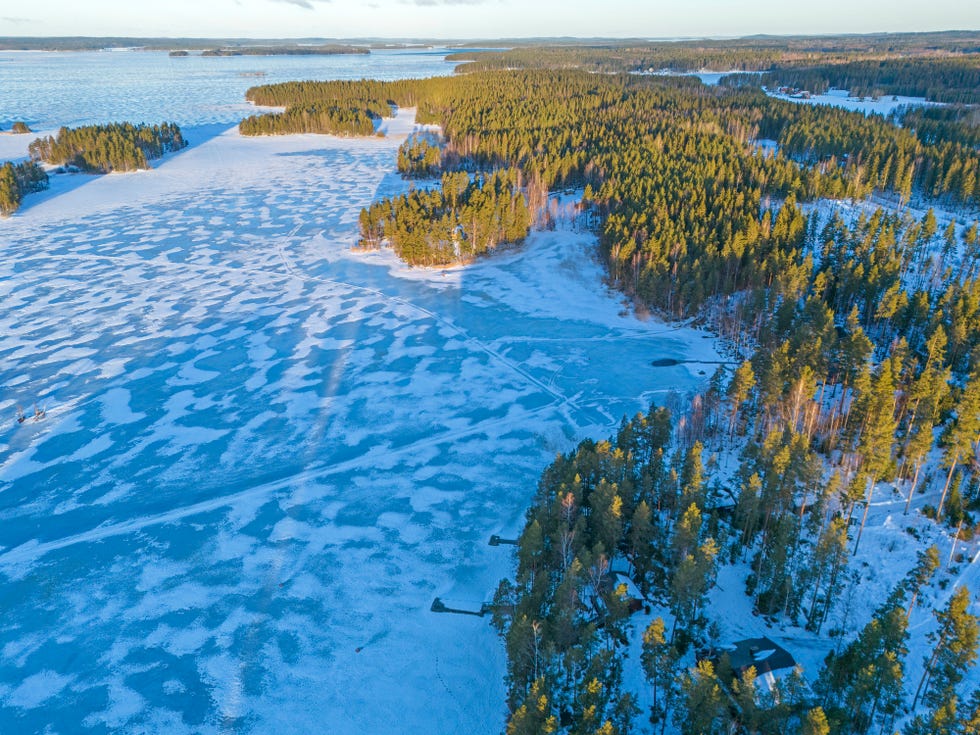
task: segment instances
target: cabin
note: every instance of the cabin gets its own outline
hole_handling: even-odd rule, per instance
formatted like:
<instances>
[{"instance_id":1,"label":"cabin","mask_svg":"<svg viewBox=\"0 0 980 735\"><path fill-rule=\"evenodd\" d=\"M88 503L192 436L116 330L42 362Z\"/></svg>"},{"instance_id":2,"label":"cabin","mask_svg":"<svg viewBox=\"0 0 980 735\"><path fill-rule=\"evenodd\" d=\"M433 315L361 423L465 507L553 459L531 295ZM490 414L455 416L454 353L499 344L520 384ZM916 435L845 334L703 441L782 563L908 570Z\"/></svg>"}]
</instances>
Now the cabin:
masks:
<instances>
[{"instance_id":1,"label":"cabin","mask_svg":"<svg viewBox=\"0 0 980 735\"><path fill-rule=\"evenodd\" d=\"M625 588L625 599L630 615L646 608L646 599L635 583L625 572L611 571L608 575L604 576L601 582L601 591L606 594L621 587ZM601 615L604 604L600 598L590 596L587 603L597 615Z\"/></svg>"},{"instance_id":2,"label":"cabin","mask_svg":"<svg viewBox=\"0 0 980 735\"><path fill-rule=\"evenodd\" d=\"M718 651L712 658L716 664L723 656L727 657L729 665L736 676L740 677L750 668L754 668L756 673L756 689L760 692L774 692L777 679L793 671L798 666L792 655L785 649L767 637L744 639Z\"/></svg>"}]
</instances>

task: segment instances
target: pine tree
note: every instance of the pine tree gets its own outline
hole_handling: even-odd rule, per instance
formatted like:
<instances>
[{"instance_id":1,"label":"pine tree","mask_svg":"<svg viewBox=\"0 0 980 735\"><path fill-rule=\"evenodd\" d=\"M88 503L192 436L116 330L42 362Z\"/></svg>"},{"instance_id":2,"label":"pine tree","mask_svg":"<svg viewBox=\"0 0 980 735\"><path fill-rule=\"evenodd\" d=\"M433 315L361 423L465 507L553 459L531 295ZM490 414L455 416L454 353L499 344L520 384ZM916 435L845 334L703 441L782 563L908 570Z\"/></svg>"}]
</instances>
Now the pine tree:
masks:
<instances>
[{"instance_id":1,"label":"pine tree","mask_svg":"<svg viewBox=\"0 0 980 735\"><path fill-rule=\"evenodd\" d=\"M736 369L728 388L727 395L730 405L729 427L728 432L730 441L734 436L737 425L739 413L755 385L755 377L751 362L746 360Z\"/></svg>"},{"instance_id":2,"label":"pine tree","mask_svg":"<svg viewBox=\"0 0 980 735\"><path fill-rule=\"evenodd\" d=\"M807 613L808 627L819 633L834 601L840 592L841 584L841 571L846 567L848 538L846 521L839 517L832 520L821 533L815 546L811 560L811 579L812 595L810 607Z\"/></svg>"},{"instance_id":3,"label":"pine tree","mask_svg":"<svg viewBox=\"0 0 980 735\"><path fill-rule=\"evenodd\" d=\"M713 665L709 661L704 660L698 662L695 669L684 674L681 681L682 702L683 706L676 711L675 720L683 735L724 735L727 731L727 716L725 699L715 674Z\"/></svg>"},{"instance_id":4,"label":"pine tree","mask_svg":"<svg viewBox=\"0 0 980 735\"><path fill-rule=\"evenodd\" d=\"M641 500L634 512L630 523L629 540L630 552L637 583L645 595L649 589L648 576L652 569L653 563L655 530L652 518L652 513L645 500Z\"/></svg>"},{"instance_id":5,"label":"pine tree","mask_svg":"<svg viewBox=\"0 0 980 735\"><path fill-rule=\"evenodd\" d=\"M18 209L21 199L21 193L14 172L14 166L10 163L5 163L0 166L0 215L8 216Z\"/></svg>"},{"instance_id":6,"label":"pine tree","mask_svg":"<svg viewBox=\"0 0 980 735\"><path fill-rule=\"evenodd\" d=\"M886 728L903 701L904 658L907 652L907 618L902 606L890 603L878 611L853 642L839 655L830 654L817 686L824 693L826 702L843 705L856 732L866 732L877 718L883 719Z\"/></svg>"},{"instance_id":7,"label":"pine tree","mask_svg":"<svg viewBox=\"0 0 980 735\"><path fill-rule=\"evenodd\" d=\"M922 587L930 581L940 564L938 548L934 545L918 554L917 563L906 579L908 590L911 594L906 616L910 617Z\"/></svg>"},{"instance_id":8,"label":"pine tree","mask_svg":"<svg viewBox=\"0 0 980 735\"><path fill-rule=\"evenodd\" d=\"M937 510L937 519L942 518L944 505L955 467L975 455L975 448L980 439L980 366L970 376L956 404L956 416L943 435L944 452L943 457L943 465L949 468L946 481Z\"/></svg>"},{"instance_id":9,"label":"pine tree","mask_svg":"<svg viewBox=\"0 0 980 735\"><path fill-rule=\"evenodd\" d=\"M518 581L532 580L543 562L544 546L544 538L541 526L536 519L528 523L519 540L517 549L518 567Z\"/></svg>"},{"instance_id":10,"label":"pine tree","mask_svg":"<svg viewBox=\"0 0 980 735\"><path fill-rule=\"evenodd\" d=\"M692 503L687 508L674 530L672 544L674 564L678 564L695 549L699 541L702 524L702 515L698 506Z\"/></svg>"},{"instance_id":11,"label":"pine tree","mask_svg":"<svg viewBox=\"0 0 980 735\"><path fill-rule=\"evenodd\" d=\"M917 716L907 725L903 731L904 735L960 735L960 730L957 718L957 699L955 696L950 699L938 705L933 711L928 718Z\"/></svg>"},{"instance_id":12,"label":"pine tree","mask_svg":"<svg viewBox=\"0 0 980 735\"><path fill-rule=\"evenodd\" d=\"M801 726L800 735L830 735L830 727L823 709L819 707L815 707L807 712L803 719Z\"/></svg>"},{"instance_id":13,"label":"pine tree","mask_svg":"<svg viewBox=\"0 0 980 735\"><path fill-rule=\"evenodd\" d=\"M603 549L610 554L616 554L623 536L624 527L623 508L622 499L618 493L618 488L615 484L602 480L589 496L589 503L591 507L591 513L589 517L589 524L590 536L594 544L601 544Z\"/></svg>"},{"instance_id":14,"label":"pine tree","mask_svg":"<svg viewBox=\"0 0 980 735\"><path fill-rule=\"evenodd\" d=\"M705 474L702 459L703 445L699 442L695 442L685 455L680 478L681 484L681 507L688 508L695 506L702 508L705 503Z\"/></svg>"},{"instance_id":15,"label":"pine tree","mask_svg":"<svg viewBox=\"0 0 980 735\"><path fill-rule=\"evenodd\" d=\"M718 547L713 539L709 538L692 554L687 554L676 567L669 587L669 601L671 610L675 617L675 622L671 641L679 628L690 635L698 622L699 614L706 594L714 584Z\"/></svg>"},{"instance_id":16,"label":"pine tree","mask_svg":"<svg viewBox=\"0 0 980 735\"><path fill-rule=\"evenodd\" d=\"M918 379L912 384L909 394L910 405L907 430L903 451L907 458L911 458L915 468L904 512L908 513L924 459L933 446L933 429L949 391L950 369L944 366L944 360L947 341L946 335L941 325L938 325L926 343L926 362Z\"/></svg>"},{"instance_id":17,"label":"pine tree","mask_svg":"<svg viewBox=\"0 0 980 735\"><path fill-rule=\"evenodd\" d=\"M547 686L544 678L538 678L532 685L527 698L512 714L506 728L507 735L549 735L558 731L559 725L558 717L554 713Z\"/></svg>"},{"instance_id":18,"label":"pine tree","mask_svg":"<svg viewBox=\"0 0 980 735\"><path fill-rule=\"evenodd\" d=\"M735 509L735 522L742 531L740 541L741 548L746 549L750 546L759 530L762 511L761 501L762 481L757 472L753 473L741 486Z\"/></svg>"},{"instance_id":19,"label":"pine tree","mask_svg":"<svg viewBox=\"0 0 980 735\"><path fill-rule=\"evenodd\" d=\"M952 595L946 609L935 613L940 629L934 634L935 646L933 654L924 661L925 669L913 702L913 710L924 687L924 701L935 708L956 695L956 687L977 658L978 634L980 630L977 617L969 613L970 599L969 591L964 587L959 587Z\"/></svg>"},{"instance_id":20,"label":"pine tree","mask_svg":"<svg viewBox=\"0 0 980 735\"><path fill-rule=\"evenodd\" d=\"M675 671L680 655L676 648L668 643L665 634L666 630L663 619L658 617L651 622L643 634L641 661L646 679L651 686L653 699L650 718L651 724L660 724L663 731L670 717L676 698L674 692Z\"/></svg>"},{"instance_id":21,"label":"pine tree","mask_svg":"<svg viewBox=\"0 0 980 735\"><path fill-rule=\"evenodd\" d=\"M963 714L960 724L962 735L980 735L980 689L973 693Z\"/></svg>"},{"instance_id":22,"label":"pine tree","mask_svg":"<svg viewBox=\"0 0 980 735\"><path fill-rule=\"evenodd\" d=\"M754 666L750 666L742 672L740 677L733 679L731 686L731 694L738 712L738 718L739 724L743 731L749 735L757 733L766 714L759 705L757 698L758 694L755 684L757 672Z\"/></svg>"},{"instance_id":23,"label":"pine tree","mask_svg":"<svg viewBox=\"0 0 980 735\"><path fill-rule=\"evenodd\" d=\"M873 488L891 463L896 424L894 415L895 399L895 378L892 360L885 360L881 365L872 389L866 396L861 397L863 420L858 448L858 453L861 459L861 469L867 481L867 494L865 500L865 507L855 545L854 553L856 554L867 519Z\"/></svg>"}]
</instances>

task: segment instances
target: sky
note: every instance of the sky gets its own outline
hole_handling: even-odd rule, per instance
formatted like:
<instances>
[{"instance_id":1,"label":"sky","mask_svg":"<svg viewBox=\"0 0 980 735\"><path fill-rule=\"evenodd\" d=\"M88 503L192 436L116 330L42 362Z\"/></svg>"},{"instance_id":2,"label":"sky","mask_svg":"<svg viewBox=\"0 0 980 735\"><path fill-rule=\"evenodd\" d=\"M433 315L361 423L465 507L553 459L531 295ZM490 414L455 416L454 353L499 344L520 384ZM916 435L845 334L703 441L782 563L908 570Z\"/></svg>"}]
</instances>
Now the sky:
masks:
<instances>
[{"instance_id":1,"label":"sky","mask_svg":"<svg viewBox=\"0 0 980 735\"><path fill-rule=\"evenodd\" d=\"M670 38L675 37L736 36L756 34L818 34L980 29L980 2L971 0L821 0L589 0L171 0L161 3L106 0L35 0L25 3L5 3L0 10L0 35L38 35L252 37L277 38L304 37L345 38L383 37L398 38L509 38L549 36Z\"/></svg>"}]
</instances>

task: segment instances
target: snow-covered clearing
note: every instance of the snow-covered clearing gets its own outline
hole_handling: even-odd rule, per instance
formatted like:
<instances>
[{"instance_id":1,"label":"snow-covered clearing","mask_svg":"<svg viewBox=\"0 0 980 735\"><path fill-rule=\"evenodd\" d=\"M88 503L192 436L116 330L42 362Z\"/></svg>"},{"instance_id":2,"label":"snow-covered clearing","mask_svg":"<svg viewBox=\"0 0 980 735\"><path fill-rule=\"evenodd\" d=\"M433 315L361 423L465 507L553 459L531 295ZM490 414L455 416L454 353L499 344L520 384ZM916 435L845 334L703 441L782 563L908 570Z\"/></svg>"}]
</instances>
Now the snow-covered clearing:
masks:
<instances>
[{"instance_id":1,"label":"snow-covered clearing","mask_svg":"<svg viewBox=\"0 0 980 735\"><path fill-rule=\"evenodd\" d=\"M703 379L700 365L651 368L654 358L719 359L707 334L634 318L603 285L592 236L568 225L533 235L522 250L447 271L409 271L385 254L352 253L360 206L407 186L394 172L395 150L413 124L405 110L387 127L390 138L350 139L313 136L244 139L233 129L187 129L192 146L143 173L97 177L55 176L51 191L26 198L23 210L0 224L4 248L0 275L0 578L0 732L207 732L497 733L504 721L504 651L485 619L429 612L432 599L476 610L510 568L509 547L488 547L490 534L517 534L540 472L554 456L583 438L608 436L620 419L670 391L688 392ZM48 413L39 423L30 418L34 402ZM13 420L19 404L30 414L22 425Z\"/></svg>"},{"instance_id":2,"label":"snow-covered clearing","mask_svg":"<svg viewBox=\"0 0 980 735\"><path fill-rule=\"evenodd\" d=\"M836 89L830 89L824 94L815 94L806 98L782 94L775 90L764 88L766 94L775 98L803 104L824 105L834 106L853 111L859 111L866 115L875 113L886 116L899 107L910 106L930 106L943 104L935 102L931 102L922 97L915 97L884 95L876 99L869 97L851 97L848 90Z\"/></svg>"}]
</instances>

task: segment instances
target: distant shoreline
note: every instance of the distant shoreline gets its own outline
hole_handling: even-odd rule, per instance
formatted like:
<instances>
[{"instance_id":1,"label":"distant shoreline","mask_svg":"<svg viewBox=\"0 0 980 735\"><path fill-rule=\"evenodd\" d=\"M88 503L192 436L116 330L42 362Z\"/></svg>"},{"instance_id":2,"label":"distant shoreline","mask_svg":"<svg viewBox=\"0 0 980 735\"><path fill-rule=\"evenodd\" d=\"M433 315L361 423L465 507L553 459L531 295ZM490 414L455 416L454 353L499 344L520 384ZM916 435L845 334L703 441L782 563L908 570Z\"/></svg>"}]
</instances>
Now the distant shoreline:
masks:
<instances>
[{"instance_id":1,"label":"distant shoreline","mask_svg":"<svg viewBox=\"0 0 980 735\"><path fill-rule=\"evenodd\" d=\"M346 40L332 39L256 39L234 38L188 38L64 37L26 37L0 36L0 52L123 51L168 51L182 50L198 52L211 51L226 52L217 55L325 55L339 53L368 54L372 49L391 50L427 47L428 44L379 42L357 39Z\"/></svg>"}]
</instances>

